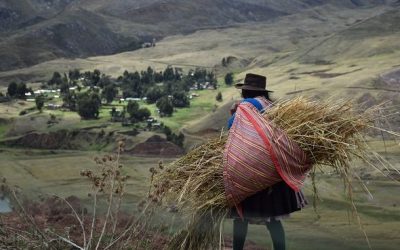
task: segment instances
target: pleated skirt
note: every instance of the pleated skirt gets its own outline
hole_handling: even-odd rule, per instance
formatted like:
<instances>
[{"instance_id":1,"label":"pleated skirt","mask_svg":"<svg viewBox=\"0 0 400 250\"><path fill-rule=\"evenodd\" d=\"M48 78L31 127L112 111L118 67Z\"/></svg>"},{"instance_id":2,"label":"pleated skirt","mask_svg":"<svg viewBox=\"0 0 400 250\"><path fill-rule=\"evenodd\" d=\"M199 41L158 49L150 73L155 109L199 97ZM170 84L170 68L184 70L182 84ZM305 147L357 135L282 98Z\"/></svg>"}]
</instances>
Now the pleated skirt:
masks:
<instances>
[{"instance_id":1,"label":"pleated skirt","mask_svg":"<svg viewBox=\"0 0 400 250\"><path fill-rule=\"evenodd\" d=\"M293 212L301 210L305 206L308 204L302 192L296 192L292 189L283 181L274 185L247 198L240 203L243 209L243 214L245 218L265 219L269 220L271 218L279 219L288 215ZM234 218L239 216L236 210L236 208L232 208L230 216Z\"/></svg>"}]
</instances>

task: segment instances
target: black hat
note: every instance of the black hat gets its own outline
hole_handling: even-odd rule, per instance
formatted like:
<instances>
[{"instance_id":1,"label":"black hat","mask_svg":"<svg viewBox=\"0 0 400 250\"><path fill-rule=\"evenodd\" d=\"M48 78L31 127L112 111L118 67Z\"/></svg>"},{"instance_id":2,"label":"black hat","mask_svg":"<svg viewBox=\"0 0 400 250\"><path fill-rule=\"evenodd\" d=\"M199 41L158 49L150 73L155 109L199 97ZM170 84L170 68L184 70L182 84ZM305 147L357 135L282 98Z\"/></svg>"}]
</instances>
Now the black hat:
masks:
<instances>
[{"instance_id":1,"label":"black hat","mask_svg":"<svg viewBox=\"0 0 400 250\"><path fill-rule=\"evenodd\" d=\"M236 88L241 89L257 91L261 91L272 92L274 91L266 90L266 86L267 78L264 76L250 73L246 74L246 75L243 83L239 83L235 85Z\"/></svg>"}]
</instances>

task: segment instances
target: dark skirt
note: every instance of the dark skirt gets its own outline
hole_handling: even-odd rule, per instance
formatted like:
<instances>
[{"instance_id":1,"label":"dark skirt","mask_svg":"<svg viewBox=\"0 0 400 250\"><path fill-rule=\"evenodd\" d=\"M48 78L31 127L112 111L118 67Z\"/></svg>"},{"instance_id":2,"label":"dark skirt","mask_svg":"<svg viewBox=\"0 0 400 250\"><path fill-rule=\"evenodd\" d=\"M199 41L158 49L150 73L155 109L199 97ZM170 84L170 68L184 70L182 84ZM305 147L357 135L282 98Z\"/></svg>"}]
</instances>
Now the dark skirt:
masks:
<instances>
[{"instance_id":1,"label":"dark skirt","mask_svg":"<svg viewBox=\"0 0 400 250\"><path fill-rule=\"evenodd\" d=\"M241 205L243 209L243 214L245 218L267 218L278 217L290 214L290 213L301 210L307 203L304 196L302 192L296 192L292 189L283 181L257 193L241 202ZM239 217L235 207L231 209L231 217Z\"/></svg>"}]
</instances>

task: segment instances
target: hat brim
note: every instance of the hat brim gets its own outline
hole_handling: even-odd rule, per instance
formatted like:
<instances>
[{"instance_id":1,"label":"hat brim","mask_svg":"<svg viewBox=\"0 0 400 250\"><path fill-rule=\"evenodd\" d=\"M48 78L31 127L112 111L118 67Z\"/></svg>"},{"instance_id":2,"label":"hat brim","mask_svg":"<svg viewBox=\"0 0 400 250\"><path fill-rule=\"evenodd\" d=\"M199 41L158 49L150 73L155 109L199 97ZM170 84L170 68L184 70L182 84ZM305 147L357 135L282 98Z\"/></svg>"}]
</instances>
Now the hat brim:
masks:
<instances>
[{"instance_id":1,"label":"hat brim","mask_svg":"<svg viewBox=\"0 0 400 250\"><path fill-rule=\"evenodd\" d=\"M252 86L246 85L243 83L237 83L236 85L235 83L235 88L239 89L243 89L248 90L258 91L273 92L273 91L265 89Z\"/></svg>"}]
</instances>

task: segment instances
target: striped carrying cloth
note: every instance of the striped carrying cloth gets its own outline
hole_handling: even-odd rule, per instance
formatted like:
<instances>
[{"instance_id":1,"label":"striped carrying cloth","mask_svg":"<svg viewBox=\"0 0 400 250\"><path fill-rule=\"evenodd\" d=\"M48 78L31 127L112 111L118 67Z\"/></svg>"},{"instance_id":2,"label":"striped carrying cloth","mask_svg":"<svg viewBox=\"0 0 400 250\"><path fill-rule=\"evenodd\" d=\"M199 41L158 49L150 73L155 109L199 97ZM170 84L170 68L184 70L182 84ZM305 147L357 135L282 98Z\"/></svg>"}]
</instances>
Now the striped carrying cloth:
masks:
<instances>
[{"instance_id":1,"label":"striped carrying cloth","mask_svg":"<svg viewBox=\"0 0 400 250\"><path fill-rule=\"evenodd\" d=\"M238 206L244 199L283 180L294 190L298 192L302 186L307 172L311 169L311 164L302 149L294 142L281 130L266 120L258 110L251 104L247 102L243 102L238 107L235 115L235 119L229 133L224 152L223 173L225 192L228 202L232 206Z\"/></svg>"}]
</instances>

